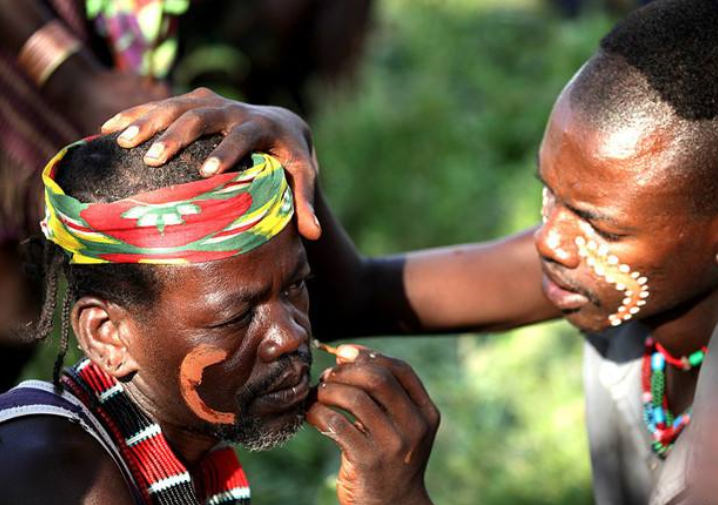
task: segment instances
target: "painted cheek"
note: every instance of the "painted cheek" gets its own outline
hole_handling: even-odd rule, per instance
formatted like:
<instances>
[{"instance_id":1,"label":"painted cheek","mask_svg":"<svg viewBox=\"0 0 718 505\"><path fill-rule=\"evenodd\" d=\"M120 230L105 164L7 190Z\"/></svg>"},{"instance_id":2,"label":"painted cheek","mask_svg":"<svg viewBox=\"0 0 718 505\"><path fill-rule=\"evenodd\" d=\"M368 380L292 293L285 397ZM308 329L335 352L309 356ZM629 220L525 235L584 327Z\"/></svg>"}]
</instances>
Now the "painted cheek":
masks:
<instances>
[{"instance_id":1,"label":"painted cheek","mask_svg":"<svg viewBox=\"0 0 718 505\"><path fill-rule=\"evenodd\" d=\"M228 354L225 350L206 344L202 344L189 353L183 360L180 367L180 391L185 402L198 417L213 424L232 424L237 420L234 413L217 411L209 407L201 398L197 390L202 381L204 371L207 367L224 361Z\"/></svg>"},{"instance_id":2,"label":"painted cheek","mask_svg":"<svg viewBox=\"0 0 718 505\"><path fill-rule=\"evenodd\" d=\"M628 264L622 263L616 255L610 254L608 246L604 244L599 245L594 239L578 235L575 240L579 255L596 276L610 284L618 291L622 293L623 299L616 312L608 316L609 323L614 327L633 318L645 306L650 295L647 278L631 268Z\"/></svg>"}]
</instances>

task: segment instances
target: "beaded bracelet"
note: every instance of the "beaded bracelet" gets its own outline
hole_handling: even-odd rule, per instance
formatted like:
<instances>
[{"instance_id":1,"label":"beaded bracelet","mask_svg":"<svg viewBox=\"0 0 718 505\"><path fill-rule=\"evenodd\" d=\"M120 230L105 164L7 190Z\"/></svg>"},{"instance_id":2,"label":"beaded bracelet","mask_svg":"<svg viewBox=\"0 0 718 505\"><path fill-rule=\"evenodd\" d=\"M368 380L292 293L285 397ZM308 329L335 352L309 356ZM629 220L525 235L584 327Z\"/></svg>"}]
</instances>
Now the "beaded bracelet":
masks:
<instances>
[{"instance_id":1,"label":"beaded bracelet","mask_svg":"<svg viewBox=\"0 0 718 505\"><path fill-rule=\"evenodd\" d=\"M17 62L27 75L38 87L42 87L57 68L71 56L80 50L81 42L69 32L59 20L52 20L32 34L25 43L18 54Z\"/></svg>"}]
</instances>

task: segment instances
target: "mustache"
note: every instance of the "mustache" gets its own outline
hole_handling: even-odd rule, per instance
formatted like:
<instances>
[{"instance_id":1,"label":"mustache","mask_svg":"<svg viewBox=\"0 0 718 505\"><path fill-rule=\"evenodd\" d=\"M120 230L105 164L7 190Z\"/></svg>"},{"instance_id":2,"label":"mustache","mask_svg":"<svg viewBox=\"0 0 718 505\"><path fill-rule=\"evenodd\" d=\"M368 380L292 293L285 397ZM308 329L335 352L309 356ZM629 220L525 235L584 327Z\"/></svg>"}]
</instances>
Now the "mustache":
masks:
<instances>
[{"instance_id":1,"label":"mustache","mask_svg":"<svg viewBox=\"0 0 718 505\"><path fill-rule=\"evenodd\" d=\"M302 349L282 356L274 363L269 371L261 379L245 385L239 393L237 398L239 405L242 410L255 398L263 393L273 386L278 381L288 368L298 361L310 368L313 361L312 355L310 351Z\"/></svg>"}]
</instances>

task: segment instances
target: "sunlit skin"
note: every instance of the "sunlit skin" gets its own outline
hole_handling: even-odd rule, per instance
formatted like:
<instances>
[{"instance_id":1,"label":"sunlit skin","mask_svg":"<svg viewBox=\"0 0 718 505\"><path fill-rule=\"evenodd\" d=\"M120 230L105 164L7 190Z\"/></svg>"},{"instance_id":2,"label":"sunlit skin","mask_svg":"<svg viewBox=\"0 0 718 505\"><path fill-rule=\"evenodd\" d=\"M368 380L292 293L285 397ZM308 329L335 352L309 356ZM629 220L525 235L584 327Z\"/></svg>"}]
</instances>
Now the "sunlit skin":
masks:
<instances>
[{"instance_id":1,"label":"sunlit skin","mask_svg":"<svg viewBox=\"0 0 718 505\"><path fill-rule=\"evenodd\" d=\"M646 304L650 294L647 278L631 268L628 264L622 263L616 255L611 253L611 248L605 243L598 245L599 240L596 231L586 235L578 235L573 239L579 255L585 263L593 272L597 279L612 284L617 291L624 297L617 309L607 317L611 326L617 326L635 317ZM553 210L556 201L546 187L543 191L542 216L543 223L546 223Z\"/></svg>"},{"instance_id":2,"label":"sunlit skin","mask_svg":"<svg viewBox=\"0 0 718 505\"><path fill-rule=\"evenodd\" d=\"M655 339L677 356L688 354L706 344L716 320L713 308L718 301L718 267L716 263L718 220L715 216L694 214L687 208L685 194L691 189L678 184L661 170L674 162L672 145L681 140L679 132L668 127L653 128L650 122L636 120L633 132L622 134L619 148L611 145L617 134L592 128L571 105L569 98L570 85L558 99L548 125L540 150L538 174L546 189L545 222L535 235L536 247L542 262L545 293L572 324L585 331L598 332L611 326L620 309L640 308L634 315L650 328ZM669 381L669 396L678 412L690 404L695 378L677 377L672 372ZM620 265L630 277L608 282L606 269L599 276L594 269L599 260ZM671 390L681 390L680 398L671 398ZM685 380L690 387L670 387Z\"/></svg>"},{"instance_id":3,"label":"sunlit skin","mask_svg":"<svg viewBox=\"0 0 718 505\"><path fill-rule=\"evenodd\" d=\"M303 248L294 227L290 226L276 238L252 252L226 260L173 268L169 276L170 282L182 289L164 289L150 314L143 321L128 314L124 322L128 329L128 352L136 365L135 376L125 387L133 400L159 422L168 438L190 462L217 442L208 429L213 425L248 415L257 417L268 430L278 429L301 414L308 391L308 363L300 358L298 353L309 354L308 297L304 281L310 271ZM238 410L237 399L252 384L265 384L243 412Z\"/></svg>"}]
</instances>

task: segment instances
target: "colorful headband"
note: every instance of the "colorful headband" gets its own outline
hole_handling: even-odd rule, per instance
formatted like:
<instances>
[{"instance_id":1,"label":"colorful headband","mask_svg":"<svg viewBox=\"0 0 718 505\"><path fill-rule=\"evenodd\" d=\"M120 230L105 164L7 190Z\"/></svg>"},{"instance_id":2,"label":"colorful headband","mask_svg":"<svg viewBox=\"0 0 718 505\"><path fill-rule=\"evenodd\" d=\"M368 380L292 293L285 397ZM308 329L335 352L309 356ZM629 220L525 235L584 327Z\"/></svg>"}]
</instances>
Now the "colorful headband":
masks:
<instances>
[{"instance_id":1,"label":"colorful headband","mask_svg":"<svg viewBox=\"0 0 718 505\"><path fill-rule=\"evenodd\" d=\"M167 264L198 263L226 258L247 252L263 244L281 232L293 216L293 199L283 170L277 159L265 154L252 154L253 167L238 173L226 173L203 180L164 188L110 203L83 203L65 194L55 181L58 165L69 151L89 141L85 139L74 143L61 150L46 166L42 175L45 188L46 214L41 226L46 238L64 249L74 264L120 263L144 263Z\"/></svg>"}]
</instances>

